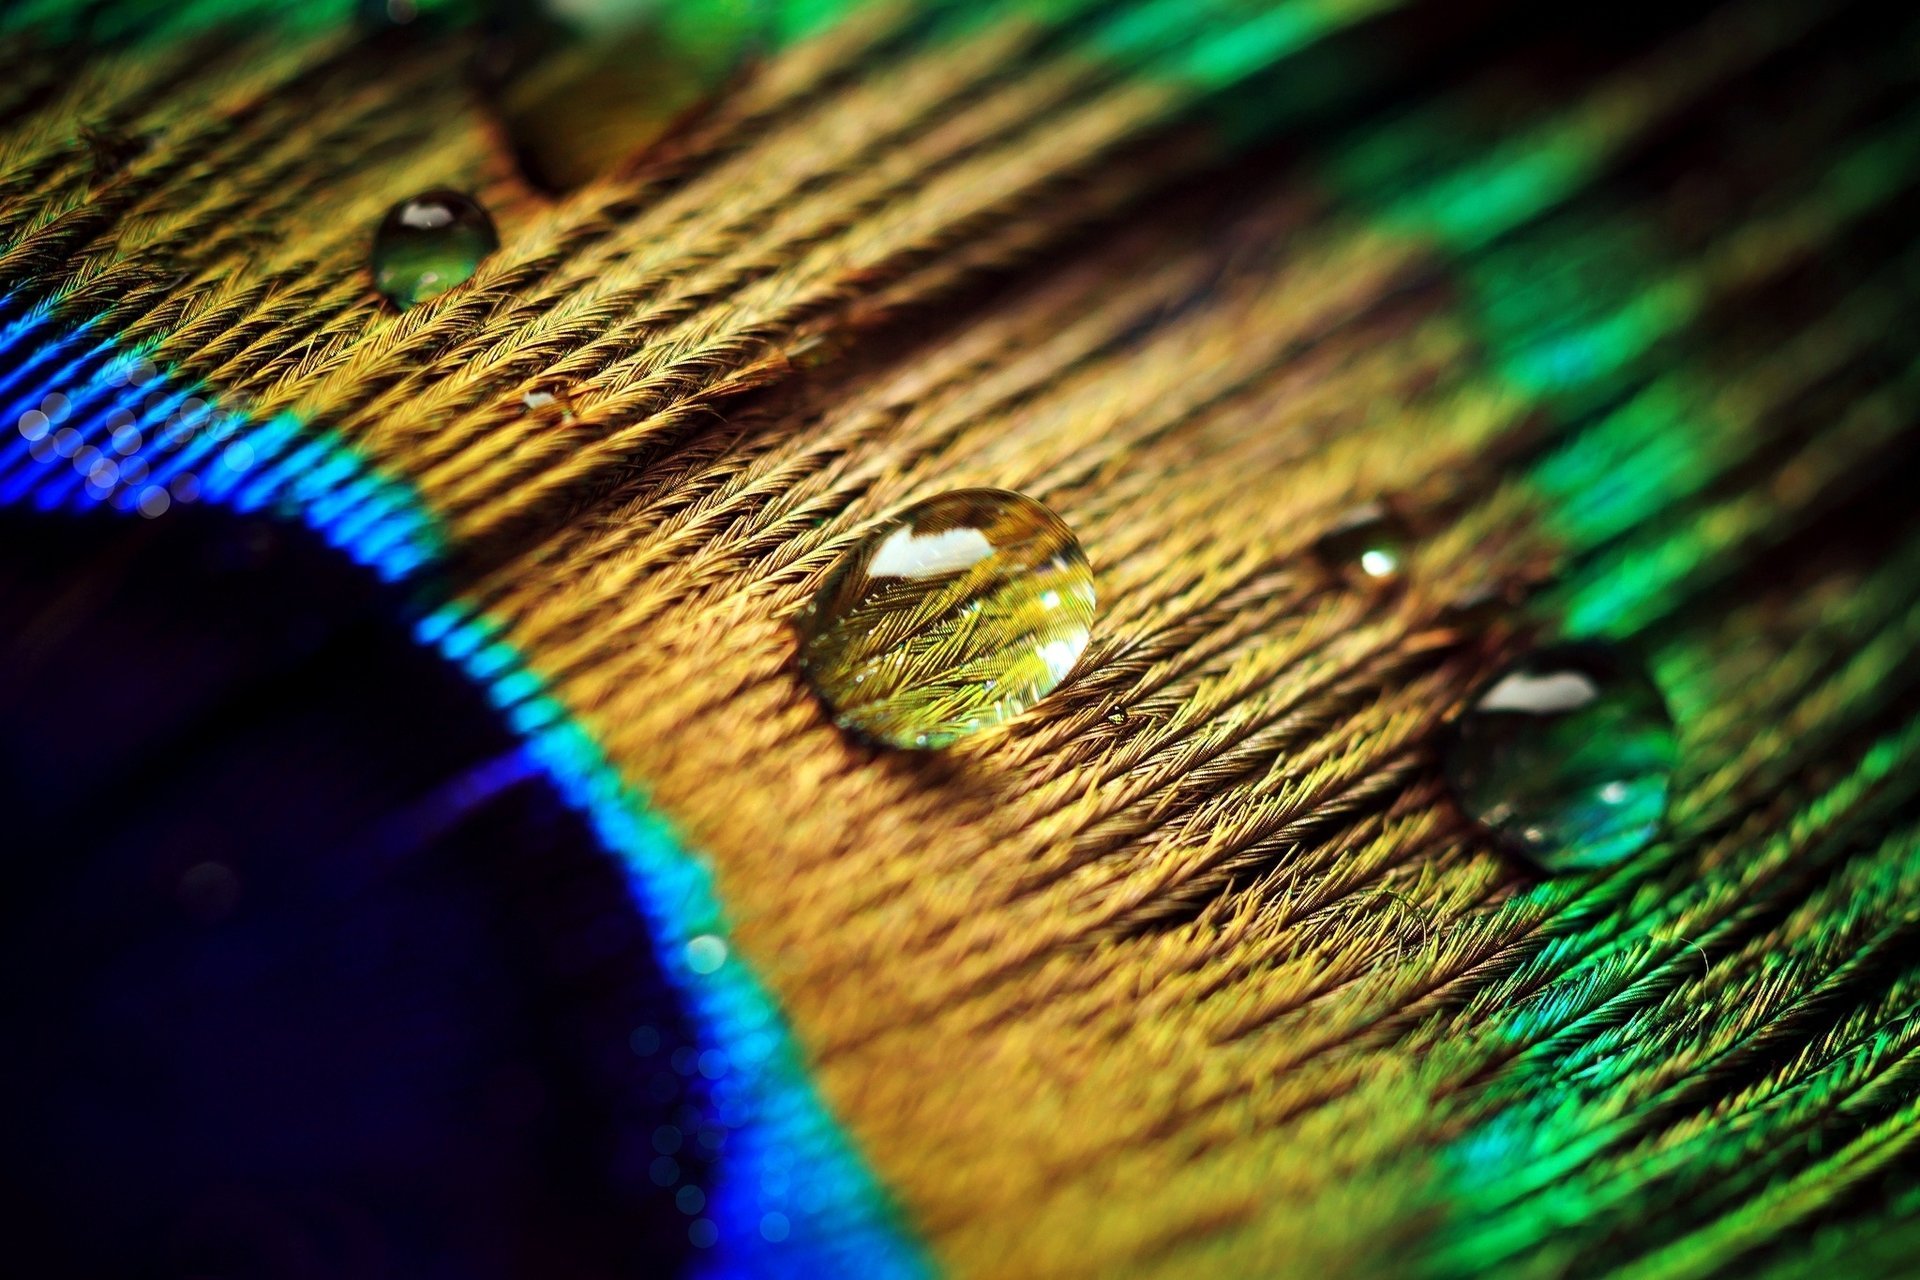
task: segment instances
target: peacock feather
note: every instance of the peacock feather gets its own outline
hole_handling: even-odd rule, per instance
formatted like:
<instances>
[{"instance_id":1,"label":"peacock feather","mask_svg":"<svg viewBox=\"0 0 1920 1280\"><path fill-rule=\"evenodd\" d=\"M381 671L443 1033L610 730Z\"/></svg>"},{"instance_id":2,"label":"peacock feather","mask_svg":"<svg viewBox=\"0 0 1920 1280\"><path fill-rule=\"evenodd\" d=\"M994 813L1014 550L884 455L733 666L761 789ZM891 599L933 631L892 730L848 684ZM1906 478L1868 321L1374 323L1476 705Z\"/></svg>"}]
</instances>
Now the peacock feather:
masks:
<instances>
[{"instance_id":1,"label":"peacock feather","mask_svg":"<svg viewBox=\"0 0 1920 1280\"><path fill-rule=\"evenodd\" d=\"M8 541L0 703L20 895L7 993L20 1157L10 1179L38 1274L161 1274L1255 1276L1908 1275L1920 1265L1920 934L1920 529L1906 485L1916 461L1920 26L1871 4L1751 0L1571 11L1504 0L717 0L558 6L559 24L489 5L24 0L0 12L0 479ZM271 586L316 615L342 690L374 680L369 635L403 627L419 650L396 688L451 670L477 708L434 713L489 753L459 777L396 782L376 832L479 825L428 897L505 884L495 927L605 948L550 981L572 1001L531 1043L600 1045L565 1087L609 1102L564 1185L542 1173L518 1242L454 1249L373 1188L492 1149L483 1133L323 1165L269 1134L235 1160L268 1196L349 1200L384 1244L321 1273L266 1259L168 1271L177 1223L131 1212L184 1156L113 1164L112 1097L168 1067L167 1039L43 947L84 932L87 964L161 954L90 913L113 889L92 850L175 741L80 796L49 742L109 732L47 691L83 622L129 591L128 546L238 526L310 544ZM1013 490L1058 514L1092 565L1099 610L1073 673L1032 712L936 751L894 751L834 723L798 660L809 602L888 517L954 490ZM1455 801L1441 761L1454 723L1493 674L1544 642L1604 642L1646 670L1672 717L1674 769L1656 838L1611 865L1549 876L1503 849ZM375 227L428 192L468 196L498 237L414 306L374 288ZM592 855L507 864L499 796L533 787L564 802L531 827L583 826ZM125 1068L96 1074L63 1046L96 1021ZM113 658L152 685L188 680L164 647ZM196 871L219 930L239 930L251 902ZM354 902L394 895L407 858L382 853ZM516 984L508 966L447 982L483 1005ZM207 991L262 952L207 952ZM574 905L535 911L564 862ZM410 742L397 706L364 732ZM47 1078L73 1095L33 1120ZM266 988L297 1025L303 990Z\"/></svg>"}]
</instances>

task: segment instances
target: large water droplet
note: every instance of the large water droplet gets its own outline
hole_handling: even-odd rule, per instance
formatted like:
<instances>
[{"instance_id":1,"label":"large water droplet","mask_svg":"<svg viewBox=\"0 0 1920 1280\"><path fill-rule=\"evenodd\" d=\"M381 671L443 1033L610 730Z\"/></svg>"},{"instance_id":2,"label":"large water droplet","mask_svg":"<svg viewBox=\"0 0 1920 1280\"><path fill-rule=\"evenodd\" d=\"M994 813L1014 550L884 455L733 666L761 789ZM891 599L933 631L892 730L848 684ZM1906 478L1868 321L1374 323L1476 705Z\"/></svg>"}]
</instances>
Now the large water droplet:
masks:
<instances>
[{"instance_id":1,"label":"large water droplet","mask_svg":"<svg viewBox=\"0 0 1920 1280\"><path fill-rule=\"evenodd\" d=\"M700 4L639 5L588 0L532 6L506 34L492 99L524 174L533 184L553 193L571 190L647 150L699 113L765 44L771 25L764 0L705 0Z\"/></svg>"},{"instance_id":2,"label":"large water droplet","mask_svg":"<svg viewBox=\"0 0 1920 1280\"><path fill-rule=\"evenodd\" d=\"M1445 759L1448 781L1464 810L1510 848L1550 871L1596 868L1617 863L1642 849L1655 837L1665 813L1678 747L1673 723L1659 689L1642 669L1610 645L1583 643L1544 648L1523 657L1487 684L1455 726Z\"/></svg>"},{"instance_id":3,"label":"large water droplet","mask_svg":"<svg viewBox=\"0 0 1920 1280\"><path fill-rule=\"evenodd\" d=\"M802 670L842 727L891 746L934 749L1009 719L1034 705L1066 678L1087 645L1096 603L1092 573L1075 537L1057 516L1029 498L1006 491L980 489L948 492L907 508L881 523L833 572L800 618Z\"/></svg>"},{"instance_id":4,"label":"large water droplet","mask_svg":"<svg viewBox=\"0 0 1920 1280\"><path fill-rule=\"evenodd\" d=\"M400 202L391 209L377 229L371 258L376 288L401 310L436 297L473 277L481 262L499 246L495 228L485 210L468 196L449 190L434 190Z\"/></svg>"}]
</instances>

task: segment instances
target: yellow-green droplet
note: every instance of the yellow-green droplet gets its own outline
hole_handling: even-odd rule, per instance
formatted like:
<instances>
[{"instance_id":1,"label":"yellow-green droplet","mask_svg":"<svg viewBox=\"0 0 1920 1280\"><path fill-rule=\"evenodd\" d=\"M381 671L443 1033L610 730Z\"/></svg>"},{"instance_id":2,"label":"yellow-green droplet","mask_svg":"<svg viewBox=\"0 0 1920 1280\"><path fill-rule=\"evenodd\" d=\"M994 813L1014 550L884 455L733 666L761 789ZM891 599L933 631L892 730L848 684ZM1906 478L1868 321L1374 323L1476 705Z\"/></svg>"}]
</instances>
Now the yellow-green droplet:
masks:
<instances>
[{"instance_id":1,"label":"yellow-green droplet","mask_svg":"<svg viewBox=\"0 0 1920 1280\"><path fill-rule=\"evenodd\" d=\"M467 195L448 190L433 190L403 201L391 208L376 232L372 254L372 265L376 289L402 310L436 297L473 277L481 262L499 246L495 228L485 210Z\"/></svg>"},{"instance_id":2,"label":"yellow-green droplet","mask_svg":"<svg viewBox=\"0 0 1920 1280\"><path fill-rule=\"evenodd\" d=\"M1096 601L1092 572L1074 535L1056 515L1028 497L1001 490L975 489L945 493L907 508L884 521L834 570L800 618L802 670L842 727L889 746L936 749L1028 710L1066 678L1088 644Z\"/></svg>"},{"instance_id":3,"label":"yellow-green droplet","mask_svg":"<svg viewBox=\"0 0 1920 1280\"><path fill-rule=\"evenodd\" d=\"M1613 865L1641 850L1654 838L1664 817L1677 756L1677 736L1662 694L1645 671L1612 646L1591 643L1554 646L1533 652L1508 667L1476 696L1455 727L1446 755L1447 780L1464 810L1507 846L1551 872Z\"/></svg>"}]
</instances>

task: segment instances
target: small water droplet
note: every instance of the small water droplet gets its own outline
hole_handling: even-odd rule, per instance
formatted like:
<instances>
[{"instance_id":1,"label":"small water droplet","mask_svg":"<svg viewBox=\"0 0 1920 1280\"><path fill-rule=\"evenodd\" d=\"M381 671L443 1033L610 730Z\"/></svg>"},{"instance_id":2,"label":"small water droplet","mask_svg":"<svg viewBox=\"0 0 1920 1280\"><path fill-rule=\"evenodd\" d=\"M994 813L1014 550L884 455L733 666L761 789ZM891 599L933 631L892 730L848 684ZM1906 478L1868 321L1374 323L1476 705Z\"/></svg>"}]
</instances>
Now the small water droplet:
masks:
<instances>
[{"instance_id":1,"label":"small water droplet","mask_svg":"<svg viewBox=\"0 0 1920 1280\"><path fill-rule=\"evenodd\" d=\"M1088 643L1095 606L1094 578L1078 542L1060 518L1029 498L1007 491L978 489L946 493L916 504L883 521L831 574L800 619L802 670L841 727L895 747L937 748L1027 710L1066 679Z\"/></svg>"},{"instance_id":2,"label":"small water droplet","mask_svg":"<svg viewBox=\"0 0 1920 1280\"><path fill-rule=\"evenodd\" d=\"M1129 714L1126 708L1117 706L1107 712L1105 718L1107 723L1116 727L1125 725L1129 720Z\"/></svg>"},{"instance_id":3,"label":"small water droplet","mask_svg":"<svg viewBox=\"0 0 1920 1280\"><path fill-rule=\"evenodd\" d=\"M1412 536L1405 523L1391 507L1377 501L1354 509L1344 514L1314 541L1313 552L1328 569L1358 583L1380 586L1396 582L1401 576Z\"/></svg>"},{"instance_id":4,"label":"small water droplet","mask_svg":"<svg viewBox=\"0 0 1920 1280\"><path fill-rule=\"evenodd\" d=\"M400 202L389 211L375 234L371 265L377 290L403 310L436 297L473 277L482 261L498 247L497 233L486 211L470 197L448 190L433 190Z\"/></svg>"},{"instance_id":5,"label":"small water droplet","mask_svg":"<svg viewBox=\"0 0 1920 1280\"><path fill-rule=\"evenodd\" d=\"M1509 666L1477 694L1454 727L1444 760L1449 784L1463 809L1508 847L1550 871L1605 867L1630 857L1653 840L1665 815L1678 748L1674 726L1661 692L1644 670L1610 644L1580 643L1539 649Z\"/></svg>"}]
</instances>

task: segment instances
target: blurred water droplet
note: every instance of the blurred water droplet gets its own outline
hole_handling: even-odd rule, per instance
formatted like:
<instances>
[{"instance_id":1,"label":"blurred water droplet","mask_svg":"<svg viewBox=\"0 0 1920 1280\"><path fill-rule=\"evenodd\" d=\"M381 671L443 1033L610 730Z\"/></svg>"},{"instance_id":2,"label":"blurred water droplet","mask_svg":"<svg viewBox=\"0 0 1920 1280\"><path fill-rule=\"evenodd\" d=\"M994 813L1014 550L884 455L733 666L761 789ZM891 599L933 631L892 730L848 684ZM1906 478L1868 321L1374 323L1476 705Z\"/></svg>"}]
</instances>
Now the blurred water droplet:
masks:
<instances>
[{"instance_id":1,"label":"blurred water droplet","mask_svg":"<svg viewBox=\"0 0 1920 1280\"><path fill-rule=\"evenodd\" d=\"M547 5L510 27L488 59L496 80L493 102L524 173L531 183L553 193L569 191L651 148L710 103L766 42L771 23L764 0L711 0L699 5L653 5L571 0Z\"/></svg>"},{"instance_id":2,"label":"blurred water droplet","mask_svg":"<svg viewBox=\"0 0 1920 1280\"><path fill-rule=\"evenodd\" d=\"M1344 514L1314 541L1314 554L1332 571L1360 584L1384 585L1399 581L1413 536L1405 523L1391 507L1377 501L1354 509Z\"/></svg>"}]
</instances>

